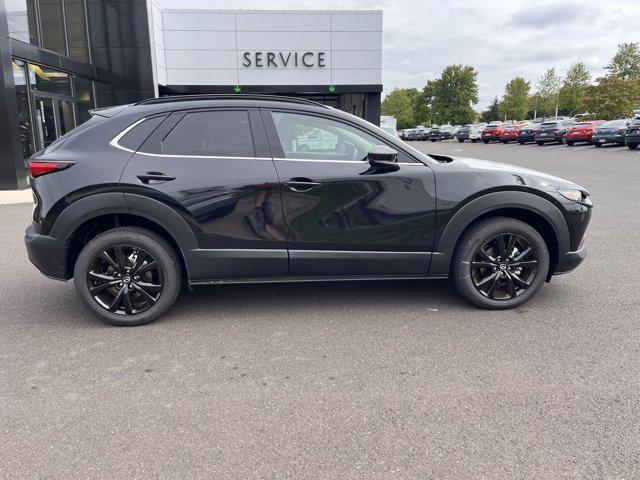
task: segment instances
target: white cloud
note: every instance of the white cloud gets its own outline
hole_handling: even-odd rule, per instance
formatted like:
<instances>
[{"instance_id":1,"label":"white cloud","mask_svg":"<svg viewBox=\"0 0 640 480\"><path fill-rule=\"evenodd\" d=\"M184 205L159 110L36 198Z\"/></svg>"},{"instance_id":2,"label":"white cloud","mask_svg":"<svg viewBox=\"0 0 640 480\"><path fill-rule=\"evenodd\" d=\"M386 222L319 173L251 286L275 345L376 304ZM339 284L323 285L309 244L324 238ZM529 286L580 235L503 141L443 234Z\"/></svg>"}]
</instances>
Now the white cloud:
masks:
<instances>
[{"instance_id":1,"label":"white cloud","mask_svg":"<svg viewBox=\"0 0 640 480\"><path fill-rule=\"evenodd\" d=\"M474 65L479 72L480 100L479 108L486 106L495 96L502 94L505 83L518 74L534 82L547 68L555 67L561 75L570 65L583 60L595 77L602 75L604 67L620 42L639 41L640 0L484 0L479 2L471 0L348 0L317 2L298 0L238 0L232 3L208 0L154 0L163 7L176 8L312 9L382 9L384 13L383 54L383 80L385 93L396 87L422 87L427 80L436 77L445 65L458 63Z\"/></svg>"}]
</instances>

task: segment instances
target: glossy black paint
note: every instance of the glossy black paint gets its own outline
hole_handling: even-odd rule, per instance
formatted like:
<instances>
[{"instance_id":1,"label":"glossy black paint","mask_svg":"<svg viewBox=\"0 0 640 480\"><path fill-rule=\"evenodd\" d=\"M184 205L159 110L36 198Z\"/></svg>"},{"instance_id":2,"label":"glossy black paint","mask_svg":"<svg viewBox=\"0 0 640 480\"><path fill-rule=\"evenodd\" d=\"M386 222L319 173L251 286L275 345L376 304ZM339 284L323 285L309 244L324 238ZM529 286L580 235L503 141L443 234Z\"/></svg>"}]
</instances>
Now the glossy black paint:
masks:
<instances>
[{"instance_id":1,"label":"glossy black paint","mask_svg":"<svg viewBox=\"0 0 640 480\"><path fill-rule=\"evenodd\" d=\"M116 222L146 222L157 227L179 250L191 284L245 281L266 281L350 278L446 277L457 238L471 222L484 215L518 211L540 220L544 235L558 249L553 267L559 273L574 268L585 254L580 248L592 208L562 198L556 189L582 189L573 183L530 170L479 160L424 155L396 138L351 115L309 102L241 96L145 103L101 113L105 119L69 138L56 149L33 160L75 160L73 168L34 179L33 188L39 200L27 243L31 259L44 271L42 252L47 243L37 237L50 237L66 246L47 260L62 263L60 278L69 278L73 259L70 252L79 235L101 219L115 215ZM270 112L284 110L333 119L364 131L398 153L397 162L337 161L285 158ZM186 112L203 109L243 110L248 112L257 156L240 158L163 155L160 141ZM167 116L135 152L109 144L119 133L140 120L156 115ZM172 180L147 180L150 171ZM264 222L255 222L255 215L268 219Z\"/></svg>"}]
</instances>

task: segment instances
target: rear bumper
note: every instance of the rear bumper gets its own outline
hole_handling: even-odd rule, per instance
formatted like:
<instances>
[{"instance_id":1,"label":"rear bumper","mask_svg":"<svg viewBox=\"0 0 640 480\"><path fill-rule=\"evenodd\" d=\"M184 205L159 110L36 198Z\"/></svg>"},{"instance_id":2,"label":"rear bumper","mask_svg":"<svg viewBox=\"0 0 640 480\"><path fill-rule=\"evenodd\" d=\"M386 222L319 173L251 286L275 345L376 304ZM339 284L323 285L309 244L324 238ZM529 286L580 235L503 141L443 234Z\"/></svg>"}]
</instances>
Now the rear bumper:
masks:
<instances>
[{"instance_id":1,"label":"rear bumper","mask_svg":"<svg viewBox=\"0 0 640 480\"><path fill-rule=\"evenodd\" d=\"M567 141L578 142L586 142L590 143L592 138L593 137L587 136L565 136L565 140Z\"/></svg>"},{"instance_id":2,"label":"rear bumper","mask_svg":"<svg viewBox=\"0 0 640 480\"><path fill-rule=\"evenodd\" d=\"M60 280L69 280L65 273L66 251L64 242L46 235L40 235L34 232L33 227L29 226L25 233L25 244L29 260L46 276L52 278Z\"/></svg>"},{"instance_id":3,"label":"rear bumper","mask_svg":"<svg viewBox=\"0 0 640 480\"><path fill-rule=\"evenodd\" d=\"M625 141L625 137L623 136L598 136L600 137L593 136L591 142L594 144L599 143L603 144L604 143L617 143L619 144L624 145Z\"/></svg>"},{"instance_id":4,"label":"rear bumper","mask_svg":"<svg viewBox=\"0 0 640 480\"><path fill-rule=\"evenodd\" d=\"M561 254L558 260L558 264L556 269L554 275L564 274L570 272L579 266L587 256L587 251L584 245L576 251L572 252L568 252Z\"/></svg>"}]
</instances>

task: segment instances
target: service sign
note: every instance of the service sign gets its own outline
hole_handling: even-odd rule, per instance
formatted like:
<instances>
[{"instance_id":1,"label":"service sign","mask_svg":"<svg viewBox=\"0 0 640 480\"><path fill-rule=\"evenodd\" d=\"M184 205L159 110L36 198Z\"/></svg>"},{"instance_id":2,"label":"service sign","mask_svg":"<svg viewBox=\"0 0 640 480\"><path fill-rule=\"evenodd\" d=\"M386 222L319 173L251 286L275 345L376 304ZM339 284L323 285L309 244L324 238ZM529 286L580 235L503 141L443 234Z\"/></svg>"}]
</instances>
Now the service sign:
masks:
<instances>
[{"instance_id":1,"label":"service sign","mask_svg":"<svg viewBox=\"0 0 640 480\"><path fill-rule=\"evenodd\" d=\"M245 68L291 69L318 68L325 68L327 65L327 54L323 51L244 51L241 56L241 65Z\"/></svg>"}]
</instances>

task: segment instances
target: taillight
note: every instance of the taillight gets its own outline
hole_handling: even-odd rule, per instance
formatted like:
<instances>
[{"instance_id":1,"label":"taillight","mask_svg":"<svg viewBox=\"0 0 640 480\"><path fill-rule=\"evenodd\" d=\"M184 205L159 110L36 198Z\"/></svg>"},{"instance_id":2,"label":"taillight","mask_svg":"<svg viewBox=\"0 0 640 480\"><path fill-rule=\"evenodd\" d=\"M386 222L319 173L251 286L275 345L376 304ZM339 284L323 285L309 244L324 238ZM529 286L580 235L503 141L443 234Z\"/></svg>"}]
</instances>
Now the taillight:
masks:
<instances>
[{"instance_id":1,"label":"taillight","mask_svg":"<svg viewBox=\"0 0 640 480\"><path fill-rule=\"evenodd\" d=\"M29 162L30 176L33 178L67 169L68 168L75 164L75 162L67 161L36 161L38 160Z\"/></svg>"}]
</instances>

